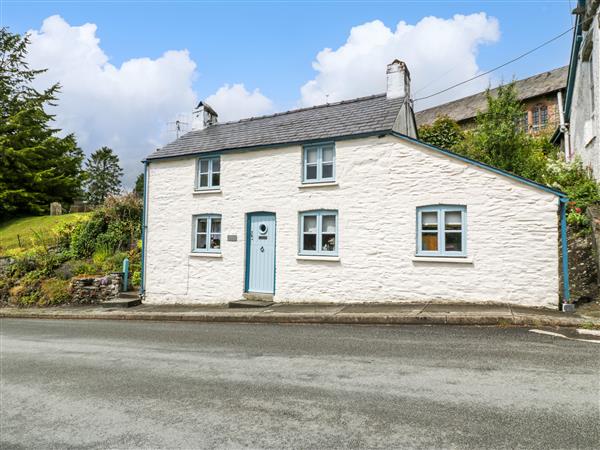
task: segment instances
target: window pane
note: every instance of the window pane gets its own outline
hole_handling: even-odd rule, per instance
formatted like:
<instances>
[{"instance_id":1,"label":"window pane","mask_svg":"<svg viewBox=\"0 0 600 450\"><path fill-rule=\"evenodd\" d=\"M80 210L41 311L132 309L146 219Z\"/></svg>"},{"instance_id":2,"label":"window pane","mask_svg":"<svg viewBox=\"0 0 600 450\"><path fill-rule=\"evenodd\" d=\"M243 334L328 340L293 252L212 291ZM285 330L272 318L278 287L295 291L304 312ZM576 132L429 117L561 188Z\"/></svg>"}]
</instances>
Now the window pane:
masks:
<instances>
[{"instance_id":1,"label":"window pane","mask_svg":"<svg viewBox=\"0 0 600 450\"><path fill-rule=\"evenodd\" d=\"M322 169L322 178L333 178L333 163L326 163L328 164L323 164Z\"/></svg>"},{"instance_id":2,"label":"window pane","mask_svg":"<svg viewBox=\"0 0 600 450\"><path fill-rule=\"evenodd\" d=\"M458 232L454 232L452 233L445 233L445 251L462 251L462 233Z\"/></svg>"},{"instance_id":3,"label":"window pane","mask_svg":"<svg viewBox=\"0 0 600 450\"><path fill-rule=\"evenodd\" d=\"M197 235L196 244L196 248L199 249L206 249L206 234L202 233Z\"/></svg>"},{"instance_id":4,"label":"window pane","mask_svg":"<svg viewBox=\"0 0 600 450\"><path fill-rule=\"evenodd\" d=\"M322 237L322 251L335 251L335 248L336 238L335 234L323 234Z\"/></svg>"},{"instance_id":5,"label":"window pane","mask_svg":"<svg viewBox=\"0 0 600 450\"><path fill-rule=\"evenodd\" d=\"M220 174L218 173L213 173L212 176L212 186L215 187L220 186Z\"/></svg>"},{"instance_id":6,"label":"window pane","mask_svg":"<svg viewBox=\"0 0 600 450\"><path fill-rule=\"evenodd\" d=\"M208 173L209 160L200 160L200 173Z\"/></svg>"},{"instance_id":7,"label":"window pane","mask_svg":"<svg viewBox=\"0 0 600 450\"><path fill-rule=\"evenodd\" d=\"M215 233L217 234L211 234L210 247L212 249L220 249L221 238L221 234L219 233Z\"/></svg>"},{"instance_id":8,"label":"window pane","mask_svg":"<svg viewBox=\"0 0 600 450\"><path fill-rule=\"evenodd\" d=\"M207 229L207 219L205 218L199 218L198 221L197 232L200 233L206 233Z\"/></svg>"},{"instance_id":9,"label":"window pane","mask_svg":"<svg viewBox=\"0 0 600 450\"><path fill-rule=\"evenodd\" d=\"M317 217L315 216L306 215L305 217L304 215L304 222L303 231L306 233L316 233L317 231Z\"/></svg>"},{"instance_id":10,"label":"window pane","mask_svg":"<svg viewBox=\"0 0 600 450\"><path fill-rule=\"evenodd\" d=\"M322 233L326 233L335 234L336 230L336 216L334 215L326 215L322 216Z\"/></svg>"},{"instance_id":11,"label":"window pane","mask_svg":"<svg viewBox=\"0 0 600 450\"><path fill-rule=\"evenodd\" d=\"M315 165L308 165L307 168L306 175L306 179L310 180L312 179L316 179L317 177L317 166Z\"/></svg>"},{"instance_id":12,"label":"window pane","mask_svg":"<svg viewBox=\"0 0 600 450\"><path fill-rule=\"evenodd\" d=\"M423 212L422 215L422 229L425 230L437 230L438 226L437 212L433 211L435 212Z\"/></svg>"},{"instance_id":13,"label":"window pane","mask_svg":"<svg viewBox=\"0 0 600 450\"><path fill-rule=\"evenodd\" d=\"M214 158L212 164L212 171L215 172L220 172L220 158Z\"/></svg>"},{"instance_id":14,"label":"window pane","mask_svg":"<svg viewBox=\"0 0 600 450\"><path fill-rule=\"evenodd\" d=\"M220 233L221 231L221 219L219 218L213 218L211 221L211 233Z\"/></svg>"},{"instance_id":15,"label":"window pane","mask_svg":"<svg viewBox=\"0 0 600 450\"><path fill-rule=\"evenodd\" d=\"M325 162L332 162L333 160L333 148L329 147L323 149L322 157L322 161Z\"/></svg>"},{"instance_id":16,"label":"window pane","mask_svg":"<svg viewBox=\"0 0 600 450\"><path fill-rule=\"evenodd\" d=\"M422 250L425 251L437 251L438 249L438 237L437 233L422 233Z\"/></svg>"},{"instance_id":17,"label":"window pane","mask_svg":"<svg viewBox=\"0 0 600 450\"><path fill-rule=\"evenodd\" d=\"M307 149L306 152L306 162L309 163L316 163L317 161L317 149L315 148L313 149Z\"/></svg>"},{"instance_id":18,"label":"window pane","mask_svg":"<svg viewBox=\"0 0 600 450\"><path fill-rule=\"evenodd\" d=\"M315 251L316 249L316 234L304 234L303 237L303 250L310 251Z\"/></svg>"},{"instance_id":19,"label":"window pane","mask_svg":"<svg viewBox=\"0 0 600 450\"><path fill-rule=\"evenodd\" d=\"M459 211L454 211L450 212L445 212L445 230L461 230L462 224L462 213Z\"/></svg>"},{"instance_id":20,"label":"window pane","mask_svg":"<svg viewBox=\"0 0 600 450\"><path fill-rule=\"evenodd\" d=\"M202 174L201 176L200 174L199 185L201 187L207 187L208 185L208 174Z\"/></svg>"}]
</instances>

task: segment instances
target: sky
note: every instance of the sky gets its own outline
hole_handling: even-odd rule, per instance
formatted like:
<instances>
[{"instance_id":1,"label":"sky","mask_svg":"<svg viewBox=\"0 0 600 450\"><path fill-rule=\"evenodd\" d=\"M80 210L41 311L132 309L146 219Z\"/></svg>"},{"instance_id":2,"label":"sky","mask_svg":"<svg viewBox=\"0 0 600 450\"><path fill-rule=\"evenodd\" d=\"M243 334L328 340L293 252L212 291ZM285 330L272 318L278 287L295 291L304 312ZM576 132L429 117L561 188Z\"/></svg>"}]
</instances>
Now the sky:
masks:
<instances>
[{"instance_id":1,"label":"sky","mask_svg":"<svg viewBox=\"0 0 600 450\"><path fill-rule=\"evenodd\" d=\"M24 1L0 0L0 25L14 32L30 34L29 66L49 69L35 81L39 89L60 81L62 88L57 106L52 110L63 133L74 133L87 155L104 145L114 148L125 170L124 185L129 188L143 168L141 159L176 137L174 121L190 123L191 112L199 100L204 100L216 110L221 122L385 92L385 66L396 58L406 62L411 74L412 98L426 96L491 69L533 48L572 27L574 0L516 1L220 1ZM530 55L495 72L430 99L414 102L416 111L478 92L491 86L567 65L572 35L568 34Z\"/></svg>"}]
</instances>

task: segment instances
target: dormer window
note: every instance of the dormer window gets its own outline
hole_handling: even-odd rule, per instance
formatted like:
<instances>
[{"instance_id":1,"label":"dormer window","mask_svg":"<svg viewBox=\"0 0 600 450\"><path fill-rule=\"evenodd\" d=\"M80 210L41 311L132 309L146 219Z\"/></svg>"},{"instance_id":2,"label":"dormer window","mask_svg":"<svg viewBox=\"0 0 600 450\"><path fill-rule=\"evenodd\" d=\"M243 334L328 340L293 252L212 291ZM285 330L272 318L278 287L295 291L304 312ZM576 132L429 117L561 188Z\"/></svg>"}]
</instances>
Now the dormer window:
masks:
<instances>
[{"instance_id":1,"label":"dormer window","mask_svg":"<svg viewBox=\"0 0 600 450\"><path fill-rule=\"evenodd\" d=\"M303 153L303 183L331 182L335 181L335 147L333 143L317 144L304 146Z\"/></svg>"},{"instance_id":2,"label":"dormer window","mask_svg":"<svg viewBox=\"0 0 600 450\"><path fill-rule=\"evenodd\" d=\"M203 158L198 159L197 167L196 190L203 190L218 189L220 186L220 158L218 155L217 157Z\"/></svg>"}]
</instances>

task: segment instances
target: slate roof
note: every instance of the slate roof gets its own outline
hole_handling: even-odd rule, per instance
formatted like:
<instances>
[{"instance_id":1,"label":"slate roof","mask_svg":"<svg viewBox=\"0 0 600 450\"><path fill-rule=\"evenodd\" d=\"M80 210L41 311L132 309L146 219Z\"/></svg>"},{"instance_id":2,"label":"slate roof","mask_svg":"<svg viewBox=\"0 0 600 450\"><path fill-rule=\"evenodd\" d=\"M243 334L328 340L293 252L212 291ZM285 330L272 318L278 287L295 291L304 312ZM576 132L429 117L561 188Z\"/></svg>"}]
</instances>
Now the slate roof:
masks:
<instances>
[{"instance_id":1,"label":"slate roof","mask_svg":"<svg viewBox=\"0 0 600 450\"><path fill-rule=\"evenodd\" d=\"M415 115L418 126L425 124L430 124L439 116L446 115L458 122L474 118L480 110L485 110L487 103L485 91L415 113ZM555 92L566 88L567 82L568 66L564 66L550 71L541 73L528 78L514 82L518 92L519 99L523 100ZM497 88L491 90L492 95L497 92Z\"/></svg>"},{"instance_id":2,"label":"slate roof","mask_svg":"<svg viewBox=\"0 0 600 450\"><path fill-rule=\"evenodd\" d=\"M362 135L382 131L389 131L393 129L400 110L403 104L403 98L387 99L385 93L351 100L294 110L282 113L213 125L203 129L189 132L148 156L147 160L189 155L207 152L247 148L271 145L297 143L346 136Z\"/></svg>"}]
</instances>

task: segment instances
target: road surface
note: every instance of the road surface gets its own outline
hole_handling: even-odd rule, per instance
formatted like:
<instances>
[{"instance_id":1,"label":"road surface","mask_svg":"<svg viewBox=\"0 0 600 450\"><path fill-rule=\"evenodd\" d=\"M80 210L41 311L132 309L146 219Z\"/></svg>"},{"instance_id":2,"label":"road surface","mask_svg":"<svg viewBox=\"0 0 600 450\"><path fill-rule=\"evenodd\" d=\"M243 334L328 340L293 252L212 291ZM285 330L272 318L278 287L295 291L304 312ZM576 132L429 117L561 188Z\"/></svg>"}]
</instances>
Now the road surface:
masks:
<instances>
[{"instance_id":1,"label":"road surface","mask_svg":"<svg viewBox=\"0 0 600 450\"><path fill-rule=\"evenodd\" d=\"M600 345L529 333L526 329L435 326L370 326L264 325L110 321L1 320L1 393L0 448L211 448L215 447L374 448L406 447L501 448L600 448Z\"/></svg>"}]
</instances>

